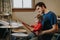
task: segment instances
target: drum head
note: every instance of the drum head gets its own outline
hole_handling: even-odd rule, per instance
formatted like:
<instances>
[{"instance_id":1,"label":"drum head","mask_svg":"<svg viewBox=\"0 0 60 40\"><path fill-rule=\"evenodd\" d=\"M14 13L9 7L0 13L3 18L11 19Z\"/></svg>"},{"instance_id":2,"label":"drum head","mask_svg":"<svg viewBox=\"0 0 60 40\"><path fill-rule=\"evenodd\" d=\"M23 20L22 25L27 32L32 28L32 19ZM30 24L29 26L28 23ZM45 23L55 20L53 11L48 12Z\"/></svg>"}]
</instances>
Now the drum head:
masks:
<instances>
[{"instance_id":1,"label":"drum head","mask_svg":"<svg viewBox=\"0 0 60 40\"><path fill-rule=\"evenodd\" d=\"M28 35L29 34L21 33L13 33L10 35L18 37L27 37Z\"/></svg>"}]
</instances>

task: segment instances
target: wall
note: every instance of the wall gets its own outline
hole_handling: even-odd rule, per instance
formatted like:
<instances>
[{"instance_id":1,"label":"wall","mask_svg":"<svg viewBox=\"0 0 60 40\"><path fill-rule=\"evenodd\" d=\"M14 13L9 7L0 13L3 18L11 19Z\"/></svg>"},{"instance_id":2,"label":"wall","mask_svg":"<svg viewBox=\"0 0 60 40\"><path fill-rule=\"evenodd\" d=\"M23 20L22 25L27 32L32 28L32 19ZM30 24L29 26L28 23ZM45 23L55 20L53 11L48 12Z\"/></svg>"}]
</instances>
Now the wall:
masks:
<instances>
[{"instance_id":1,"label":"wall","mask_svg":"<svg viewBox=\"0 0 60 40\"><path fill-rule=\"evenodd\" d=\"M60 7L59 9L60 5L60 0L39 0L37 1L41 1L45 3L48 9L53 11L57 14L55 15L60 15Z\"/></svg>"},{"instance_id":2,"label":"wall","mask_svg":"<svg viewBox=\"0 0 60 40\"><path fill-rule=\"evenodd\" d=\"M59 2L60 4L60 0L35 0L35 4L40 1L44 2L49 10L51 10L55 12L57 14L55 15L60 15L60 7L59 9L60 5ZM34 21L34 17L35 17L37 13L33 12L13 12L14 16L15 15L25 22L29 24L32 24Z\"/></svg>"}]
</instances>

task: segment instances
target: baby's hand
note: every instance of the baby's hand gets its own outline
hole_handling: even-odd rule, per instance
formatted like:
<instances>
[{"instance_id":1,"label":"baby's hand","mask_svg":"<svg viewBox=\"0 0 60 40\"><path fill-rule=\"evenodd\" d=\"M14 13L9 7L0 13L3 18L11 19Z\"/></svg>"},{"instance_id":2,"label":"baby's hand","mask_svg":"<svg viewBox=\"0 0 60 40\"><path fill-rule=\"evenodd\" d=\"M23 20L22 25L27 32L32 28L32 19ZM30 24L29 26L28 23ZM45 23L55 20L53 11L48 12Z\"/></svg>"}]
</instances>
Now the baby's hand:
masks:
<instances>
[{"instance_id":1,"label":"baby's hand","mask_svg":"<svg viewBox=\"0 0 60 40\"><path fill-rule=\"evenodd\" d=\"M35 33L38 37L39 32L37 31Z\"/></svg>"}]
</instances>

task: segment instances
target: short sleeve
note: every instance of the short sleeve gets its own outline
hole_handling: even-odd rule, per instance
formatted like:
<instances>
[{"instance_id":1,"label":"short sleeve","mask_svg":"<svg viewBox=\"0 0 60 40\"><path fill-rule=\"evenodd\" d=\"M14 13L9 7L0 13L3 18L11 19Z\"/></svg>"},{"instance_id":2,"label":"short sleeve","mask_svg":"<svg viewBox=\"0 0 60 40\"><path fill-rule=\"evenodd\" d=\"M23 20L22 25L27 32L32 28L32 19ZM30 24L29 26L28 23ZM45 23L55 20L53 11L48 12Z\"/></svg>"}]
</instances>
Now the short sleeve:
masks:
<instances>
[{"instance_id":1,"label":"short sleeve","mask_svg":"<svg viewBox=\"0 0 60 40\"><path fill-rule=\"evenodd\" d=\"M50 17L51 26L52 25L57 24L57 18L55 14L53 12Z\"/></svg>"}]
</instances>

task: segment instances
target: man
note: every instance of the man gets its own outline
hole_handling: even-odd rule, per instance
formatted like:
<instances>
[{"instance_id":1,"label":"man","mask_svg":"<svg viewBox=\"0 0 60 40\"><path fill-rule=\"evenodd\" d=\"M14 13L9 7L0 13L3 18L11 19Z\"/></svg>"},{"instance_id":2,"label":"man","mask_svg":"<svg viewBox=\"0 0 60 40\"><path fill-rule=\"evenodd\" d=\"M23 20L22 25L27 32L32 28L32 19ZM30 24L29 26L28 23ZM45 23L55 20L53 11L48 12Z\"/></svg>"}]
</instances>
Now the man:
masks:
<instances>
[{"instance_id":1,"label":"man","mask_svg":"<svg viewBox=\"0 0 60 40\"><path fill-rule=\"evenodd\" d=\"M54 12L48 10L46 6L43 2L38 2L40 3L37 3L35 7L37 12L40 14L43 14L42 27L42 31L38 34L42 37L40 38L38 39L41 40L41 39L44 40L51 40L52 37L54 33L58 31L57 18Z\"/></svg>"}]
</instances>

